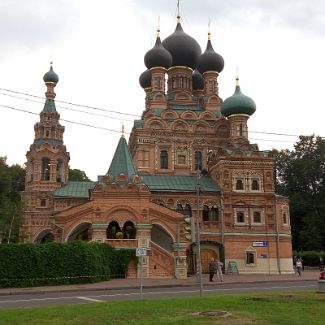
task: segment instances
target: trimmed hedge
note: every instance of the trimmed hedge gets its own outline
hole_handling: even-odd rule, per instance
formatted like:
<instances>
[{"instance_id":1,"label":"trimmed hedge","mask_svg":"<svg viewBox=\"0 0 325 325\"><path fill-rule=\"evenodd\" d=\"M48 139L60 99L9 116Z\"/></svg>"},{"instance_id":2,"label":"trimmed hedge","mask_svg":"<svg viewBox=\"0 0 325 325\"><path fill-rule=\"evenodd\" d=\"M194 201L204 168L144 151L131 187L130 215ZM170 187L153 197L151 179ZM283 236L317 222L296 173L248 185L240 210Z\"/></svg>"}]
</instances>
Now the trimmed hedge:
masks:
<instances>
[{"instance_id":1,"label":"trimmed hedge","mask_svg":"<svg viewBox=\"0 0 325 325\"><path fill-rule=\"evenodd\" d=\"M296 252L292 253L296 256L300 256L302 258L304 267L305 266L320 266L325 264L325 252L309 251L303 251L299 252ZM322 258L322 262L321 264L321 259L319 258Z\"/></svg>"},{"instance_id":2,"label":"trimmed hedge","mask_svg":"<svg viewBox=\"0 0 325 325\"><path fill-rule=\"evenodd\" d=\"M67 243L27 244L18 244L0 245L0 287L21 287L84 283L89 283L107 280L118 277L124 277L128 264L132 258L135 258L135 250L125 249L121 250L117 250L105 244L90 243L78 241Z\"/></svg>"}]
</instances>

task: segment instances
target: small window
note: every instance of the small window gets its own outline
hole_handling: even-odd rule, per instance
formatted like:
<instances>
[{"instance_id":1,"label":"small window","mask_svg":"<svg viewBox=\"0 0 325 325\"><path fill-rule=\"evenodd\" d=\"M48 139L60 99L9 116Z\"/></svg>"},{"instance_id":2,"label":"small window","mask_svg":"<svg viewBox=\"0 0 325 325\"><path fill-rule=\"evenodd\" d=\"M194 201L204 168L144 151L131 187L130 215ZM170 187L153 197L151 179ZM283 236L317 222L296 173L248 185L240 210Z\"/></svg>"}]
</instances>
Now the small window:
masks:
<instances>
[{"instance_id":1,"label":"small window","mask_svg":"<svg viewBox=\"0 0 325 325\"><path fill-rule=\"evenodd\" d=\"M283 220L283 224L287 224L288 222L287 215L285 211L282 216Z\"/></svg>"},{"instance_id":2,"label":"small window","mask_svg":"<svg viewBox=\"0 0 325 325\"><path fill-rule=\"evenodd\" d=\"M161 164L160 168L163 169L168 169L168 152L166 150L162 150L160 154L160 166Z\"/></svg>"},{"instance_id":3,"label":"small window","mask_svg":"<svg viewBox=\"0 0 325 325\"><path fill-rule=\"evenodd\" d=\"M202 153L199 151L195 151L195 170L202 170Z\"/></svg>"},{"instance_id":4,"label":"small window","mask_svg":"<svg viewBox=\"0 0 325 325\"><path fill-rule=\"evenodd\" d=\"M46 199L41 199L40 205L42 206L40 207L46 207Z\"/></svg>"},{"instance_id":5,"label":"small window","mask_svg":"<svg viewBox=\"0 0 325 325\"><path fill-rule=\"evenodd\" d=\"M186 163L186 156L184 155L178 155L178 164L185 165Z\"/></svg>"},{"instance_id":6,"label":"small window","mask_svg":"<svg viewBox=\"0 0 325 325\"><path fill-rule=\"evenodd\" d=\"M245 217L244 212L237 212L236 215L236 222L239 223L244 223L245 221Z\"/></svg>"},{"instance_id":7,"label":"small window","mask_svg":"<svg viewBox=\"0 0 325 325\"><path fill-rule=\"evenodd\" d=\"M258 211L254 211L253 216L253 223L260 223L262 222L261 217L261 213Z\"/></svg>"},{"instance_id":8,"label":"small window","mask_svg":"<svg viewBox=\"0 0 325 325\"><path fill-rule=\"evenodd\" d=\"M257 179L253 179L251 185L251 189L254 190L259 190L259 181Z\"/></svg>"},{"instance_id":9,"label":"small window","mask_svg":"<svg viewBox=\"0 0 325 325\"><path fill-rule=\"evenodd\" d=\"M256 252L252 251L246 251L246 264L250 265L251 264L255 264L256 262Z\"/></svg>"},{"instance_id":10,"label":"small window","mask_svg":"<svg viewBox=\"0 0 325 325\"><path fill-rule=\"evenodd\" d=\"M236 190L244 190L244 185L243 180L239 179L236 181Z\"/></svg>"},{"instance_id":11,"label":"small window","mask_svg":"<svg viewBox=\"0 0 325 325\"><path fill-rule=\"evenodd\" d=\"M240 124L239 133L240 136L243 136L243 126L244 125Z\"/></svg>"}]
</instances>

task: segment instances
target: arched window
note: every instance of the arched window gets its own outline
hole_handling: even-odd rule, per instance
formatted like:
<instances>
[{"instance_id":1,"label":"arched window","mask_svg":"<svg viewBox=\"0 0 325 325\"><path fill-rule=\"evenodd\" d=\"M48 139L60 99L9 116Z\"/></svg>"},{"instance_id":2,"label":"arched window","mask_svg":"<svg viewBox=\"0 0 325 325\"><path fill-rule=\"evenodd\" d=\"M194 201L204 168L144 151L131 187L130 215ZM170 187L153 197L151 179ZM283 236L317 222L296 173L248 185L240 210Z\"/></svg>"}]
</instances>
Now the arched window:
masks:
<instances>
[{"instance_id":1,"label":"arched window","mask_svg":"<svg viewBox=\"0 0 325 325\"><path fill-rule=\"evenodd\" d=\"M251 189L254 190L259 190L259 181L257 179L253 179L251 185Z\"/></svg>"},{"instance_id":2,"label":"arched window","mask_svg":"<svg viewBox=\"0 0 325 325\"><path fill-rule=\"evenodd\" d=\"M243 180L239 179L236 181L236 190L244 190L244 185Z\"/></svg>"},{"instance_id":3,"label":"arched window","mask_svg":"<svg viewBox=\"0 0 325 325\"><path fill-rule=\"evenodd\" d=\"M206 205L203 206L202 216L202 220L206 222L207 221L209 221L209 207Z\"/></svg>"},{"instance_id":4,"label":"arched window","mask_svg":"<svg viewBox=\"0 0 325 325\"><path fill-rule=\"evenodd\" d=\"M163 169L168 169L168 154L167 150L162 150L160 153L160 168Z\"/></svg>"},{"instance_id":5,"label":"arched window","mask_svg":"<svg viewBox=\"0 0 325 325\"><path fill-rule=\"evenodd\" d=\"M183 212L185 217L191 217L192 215L191 206L188 204L186 204L185 207L184 212Z\"/></svg>"},{"instance_id":6,"label":"arched window","mask_svg":"<svg viewBox=\"0 0 325 325\"><path fill-rule=\"evenodd\" d=\"M216 222L220 221L219 220L219 212L217 206L213 206L210 210L209 217L209 221Z\"/></svg>"},{"instance_id":7,"label":"arched window","mask_svg":"<svg viewBox=\"0 0 325 325\"><path fill-rule=\"evenodd\" d=\"M123 237L125 239L135 239L136 237L136 229L132 221L127 221L124 225L122 229Z\"/></svg>"},{"instance_id":8,"label":"arched window","mask_svg":"<svg viewBox=\"0 0 325 325\"><path fill-rule=\"evenodd\" d=\"M202 170L202 153L199 151L195 151L195 170Z\"/></svg>"},{"instance_id":9,"label":"arched window","mask_svg":"<svg viewBox=\"0 0 325 325\"><path fill-rule=\"evenodd\" d=\"M58 160L57 163L56 177L56 181L59 182L63 182L63 164L62 160Z\"/></svg>"},{"instance_id":10,"label":"arched window","mask_svg":"<svg viewBox=\"0 0 325 325\"><path fill-rule=\"evenodd\" d=\"M113 222L110 222L106 230L106 234L108 239L114 239L118 238L117 235L117 233L121 233L121 230L119 224L115 221L111 221Z\"/></svg>"},{"instance_id":11,"label":"arched window","mask_svg":"<svg viewBox=\"0 0 325 325\"><path fill-rule=\"evenodd\" d=\"M42 180L46 180L46 181L50 180L50 159L48 158L43 158L42 161L42 173L41 178Z\"/></svg>"},{"instance_id":12,"label":"arched window","mask_svg":"<svg viewBox=\"0 0 325 325\"><path fill-rule=\"evenodd\" d=\"M177 206L176 211L183 214L183 210L184 212L182 204L178 203Z\"/></svg>"}]
</instances>

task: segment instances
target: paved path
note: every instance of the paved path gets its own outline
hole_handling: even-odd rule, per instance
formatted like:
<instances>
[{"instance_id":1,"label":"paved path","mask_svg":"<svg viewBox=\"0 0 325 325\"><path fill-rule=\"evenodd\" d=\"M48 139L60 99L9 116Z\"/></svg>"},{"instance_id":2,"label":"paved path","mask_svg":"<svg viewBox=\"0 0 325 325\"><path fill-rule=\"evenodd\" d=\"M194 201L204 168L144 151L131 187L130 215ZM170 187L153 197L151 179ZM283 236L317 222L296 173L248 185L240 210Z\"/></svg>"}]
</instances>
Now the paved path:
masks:
<instances>
[{"instance_id":1,"label":"paved path","mask_svg":"<svg viewBox=\"0 0 325 325\"><path fill-rule=\"evenodd\" d=\"M140 286L140 279L112 279L114 280L88 284L65 285L57 286L31 287L29 288L6 288L0 289L0 296L23 294L34 294L56 292L67 292L85 290L85 291L94 290L102 290L130 288L135 288ZM237 283L260 282L289 281L299 281L306 280L317 281L319 272L318 270L305 270L300 278L297 274L285 275L223 275L223 283ZM198 281L197 277L193 276L184 280L176 279L143 279L143 287L162 287L185 286L190 286L197 285ZM217 283L217 278L215 282L211 284L208 280L208 275L204 274L203 277L203 284L206 286Z\"/></svg>"}]
</instances>

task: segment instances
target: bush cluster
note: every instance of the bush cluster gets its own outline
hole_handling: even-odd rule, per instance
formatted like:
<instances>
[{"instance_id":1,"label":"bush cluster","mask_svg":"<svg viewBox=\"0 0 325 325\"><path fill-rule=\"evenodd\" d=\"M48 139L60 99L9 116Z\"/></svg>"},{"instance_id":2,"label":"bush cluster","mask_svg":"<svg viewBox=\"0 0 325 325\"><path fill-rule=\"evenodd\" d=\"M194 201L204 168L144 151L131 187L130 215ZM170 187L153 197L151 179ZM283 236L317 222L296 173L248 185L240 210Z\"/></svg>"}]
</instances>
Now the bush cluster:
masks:
<instances>
[{"instance_id":1,"label":"bush cluster","mask_svg":"<svg viewBox=\"0 0 325 325\"><path fill-rule=\"evenodd\" d=\"M135 250L117 250L105 244L89 243L78 241L68 243L26 244L18 244L0 245L0 287L23 287L49 285L71 284L80 283L89 283L107 280L116 277L124 277L129 261L135 257Z\"/></svg>"},{"instance_id":2,"label":"bush cluster","mask_svg":"<svg viewBox=\"0 0 325 325\"><path fill-rule=\"evenodd\" d=\"M296 252L293 252L294 256L299 256L302 258L304 267L305 266L321 266L321 263L323 267L325 263L325 252L311 251L300 251Z\"/></svg>"}]
</instances>

